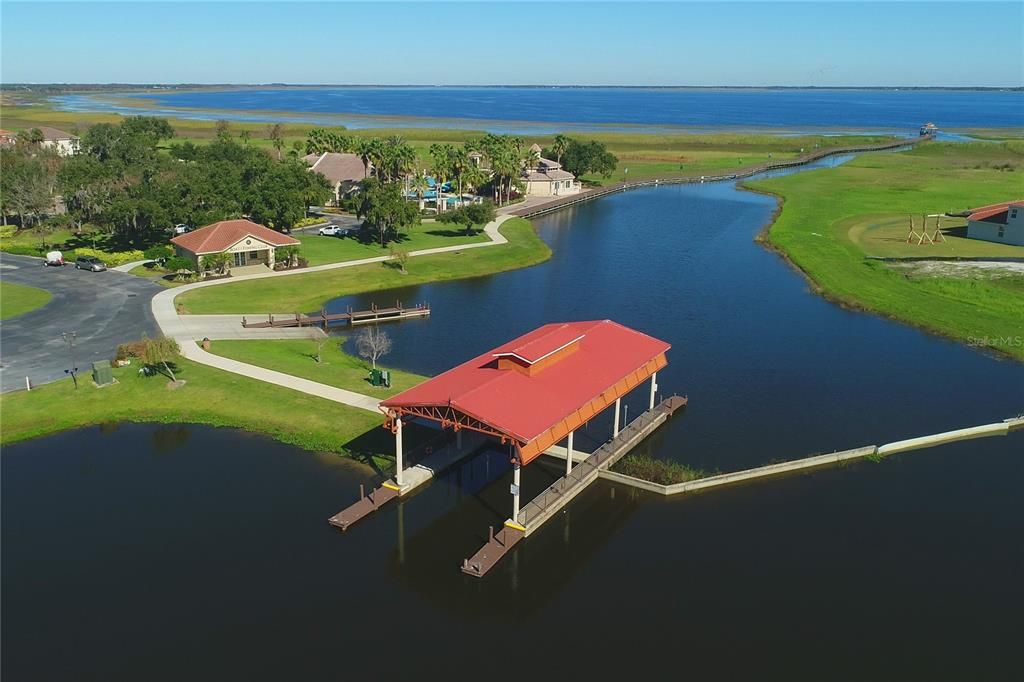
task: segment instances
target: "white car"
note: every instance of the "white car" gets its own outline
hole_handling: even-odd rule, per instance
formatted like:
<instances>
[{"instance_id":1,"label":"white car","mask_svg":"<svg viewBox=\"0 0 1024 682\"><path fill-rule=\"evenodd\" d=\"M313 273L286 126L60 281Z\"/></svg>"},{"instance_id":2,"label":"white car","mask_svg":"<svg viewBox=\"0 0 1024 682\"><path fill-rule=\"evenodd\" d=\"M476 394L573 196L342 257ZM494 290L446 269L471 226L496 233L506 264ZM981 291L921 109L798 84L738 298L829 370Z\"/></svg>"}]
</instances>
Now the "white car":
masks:
<instances>
[{"instance_id":1,"label":"white car","mask_svg":"<svg viewBox=\"0 0 1024 682\"><path fill-rule=\"evenodd\" d=\"M179 235L184 234L191 231L191 227L186 224L178 224L174 226L173 231L175 235Z\"/></svg>"},{"instance_id":2,"label":"white car","mask_svg":"<svg viewBox=\"0 0 1024 682\"><path fill-rule=\"evenodd\" d=\"M58 251L51 251L46 254L43 264L45 266L61 266L65 265L62 253Z\"/></svg>"},{"instance_id":3,"label":"white car","mask_svg":"<svg viewBox=\"0 0 1024 682\"><path fill-rule=\"evenodd\" d=\"M346 235L349 233L349 229L335 225L330 225L319 228L318 235L323 236L332 236L341 237Z\"/></svg>"}]
</instances>

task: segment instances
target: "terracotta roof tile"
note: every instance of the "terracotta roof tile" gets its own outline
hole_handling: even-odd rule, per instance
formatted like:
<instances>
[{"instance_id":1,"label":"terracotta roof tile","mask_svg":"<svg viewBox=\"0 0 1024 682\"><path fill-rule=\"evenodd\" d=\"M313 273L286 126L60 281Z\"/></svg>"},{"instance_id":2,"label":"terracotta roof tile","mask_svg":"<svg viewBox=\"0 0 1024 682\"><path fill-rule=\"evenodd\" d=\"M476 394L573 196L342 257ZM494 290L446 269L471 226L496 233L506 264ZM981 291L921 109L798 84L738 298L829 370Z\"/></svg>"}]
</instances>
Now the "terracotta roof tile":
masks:
<instances>
[{"instance_id":1,"label":"terracotta roof tile","mask_svg":"<svg viewBox=\"0 0 1024 682\"><path fill-rule=\"evenodd\" d=\"M217 222L171 239L172 243L198 255L223 252L246 237L250 236L275 246L300 245L298 240L245 219L236 219Z\"/></svg>"}]
</instances>

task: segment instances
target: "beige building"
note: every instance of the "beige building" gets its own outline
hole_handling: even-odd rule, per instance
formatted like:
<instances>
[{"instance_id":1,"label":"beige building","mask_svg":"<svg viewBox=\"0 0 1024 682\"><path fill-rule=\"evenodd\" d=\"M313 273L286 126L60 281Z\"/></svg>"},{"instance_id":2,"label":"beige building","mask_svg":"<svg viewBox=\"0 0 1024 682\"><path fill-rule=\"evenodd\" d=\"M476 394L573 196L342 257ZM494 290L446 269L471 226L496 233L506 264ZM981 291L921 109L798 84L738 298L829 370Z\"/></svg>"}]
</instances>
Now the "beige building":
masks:
<instances>
[{"instance_id":1,"label":"beige building","mask_svg":"<svg viewBox=\"0 0 1024 682\"><path fill-rule=\"evenodd\" d=\"M307 155L302 159L310 166L311 171L321 174L331 186L334 193L333 205L337 205L340 201L348 196L366 176L369 170L357 154L327 152Z\"/></svg>"},{"instance_id":2,"label":"beige building","mask_svg":"<svg viewBox=\"0 0 1024 682\"><path fill-rule=\"evenodd\" d=\"M563 169L558 162L537 156L533 167L524 169L523 176L523 182L525 186L525 192L527 196L561 196L577 194L582 189L573 174Z\"/></svg>"},{"instance_id":3,"label":"beige building","mask_svg":"<svg viewBox=\"0 0 1024 682\"><path fill-rule=\"evenodd\" d=\"M226 252L232 255L229 267L234 269L253 266L272 269L275 262L275 253L278 248L286 246L298 246L301 242L291 237L245 219L221 221L170 239L177 255L191 260L195 265L196 272L205 270L202 263L202 257Z\"/></svg>"},{"instance_id":4,"label":"beige building","mask_svg":"<svg viewBox=\"0 0 1024 682\"><path fill-rule=\"evenodd\" d=\"M80 148L80 137L55 128L43 126L36 128L42 132L43 138L40 146L55 149L60 156L71 156L78 153Z\"/></svg>"}]
</instances>

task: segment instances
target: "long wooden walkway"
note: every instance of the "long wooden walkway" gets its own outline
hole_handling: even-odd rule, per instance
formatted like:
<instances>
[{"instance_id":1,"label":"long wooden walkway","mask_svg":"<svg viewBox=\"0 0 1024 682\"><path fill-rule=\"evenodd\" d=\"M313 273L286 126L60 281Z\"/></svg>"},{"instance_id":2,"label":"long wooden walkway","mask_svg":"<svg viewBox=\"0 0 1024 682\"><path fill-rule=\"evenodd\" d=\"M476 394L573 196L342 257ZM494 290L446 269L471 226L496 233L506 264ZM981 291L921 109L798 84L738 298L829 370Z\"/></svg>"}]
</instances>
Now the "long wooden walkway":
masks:
<instances>
[{"instance_id":1,"label":"long wooden walkway","mask_svg":"<svg viewBox=\"0 0 1024 682\"><path fill-rule=\"evenodd\" d=\"M481 578L520 540L534 532L588 486L598 478L600 472L608 469L657 429L677 410L686 405L686 397L673 396L635 419L615 437L610 440L573 468L569 474L558 479L533 500L520 510L518 524L509 519L499 534L490 533L489 541L469 559L464 560L461 569L464 573Z\"/></svg>"},{"instance_id":2,"label":"long wooden walkway","mask_svg":"<svg viewBox=\"0 0 1024 682\"><path fill-rule=\"evenodd\" d=\"M431 311L429 304L419 304L410 308L405 307L398 301L394 307L379 308L375 305L368 310L359 311L349 310L342 313L328 313L323 309L317 316L298 313L285 316L268 315L266 320L251 320L246 317L242 317L242 327L247 328L265 328L319 326L325 329L333 323L347 323L351 325L390 321L429 316Z\"/></svg>"},{"instance_id":3,"label":"long wooden walkway","mask_svg":"<svg viewBox=\"0 0 1024 682\"><path fill-rule=\"evenodd\" d=\"M676 184L694 184L738 180L748 178L762 173L807 165L831 156L898 149L934 139L931 135L892 141L873 145L861 145L814 150L793 159L770 162L719 175L686 175L670 176L632 181L625 181L583 191L573 195L568 195L545 203L510 211L510 215L527 218L531 218L587 201L629 190L652 186Z\"/></svg>"}]
</instances>

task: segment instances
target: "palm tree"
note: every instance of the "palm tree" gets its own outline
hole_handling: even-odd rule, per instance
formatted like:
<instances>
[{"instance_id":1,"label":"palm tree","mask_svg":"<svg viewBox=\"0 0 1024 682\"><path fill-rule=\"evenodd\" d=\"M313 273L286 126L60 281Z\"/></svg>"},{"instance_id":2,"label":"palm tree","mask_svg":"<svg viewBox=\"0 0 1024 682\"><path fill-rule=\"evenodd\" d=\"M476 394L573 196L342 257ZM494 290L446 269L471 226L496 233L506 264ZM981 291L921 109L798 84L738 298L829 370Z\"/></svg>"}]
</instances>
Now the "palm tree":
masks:
<instances>
[{"instance_id":1,"label":"palm tree","mask_svg":"<svg viewBox=\"0 0 1024 682\"><path fill-rule=\"evenodd\" d=\"M442 185L452 176L452 158L454 149L452 145L442 144L435 144L430 146L431 164L431 172L435 178L436 186L436 204L438 212L444 211L442 199L443 198Z\"/></svg>"},{"instance_id":2,"label":"palm tree","mask_svg":"<svg viewBox=\"0 0 1024 682\"><path fill-rule=\"evenodd\" d=\"M424 197L429 188L429 184L426 172L424 170L420 170L414 175L411 186L412 191L415 192L418 197L418 205L421 212L424 210Z\"/></svg>"},{"instance_id":3,"label":"palm tree","mask_svg":"<svg viewBox=\"0 0 1024 682\"><path fill-rule=\"evenodd\" d=\"M554 137L552 148L556 156L556 162L560 163L562 155L566 152L571 139L564 135L560 134Z\"/></svg>"},{"instance_id":4,"label":"palm tree","mask_svg":"<svg viewBox=\"0 0 1024 682\"><path fill-rule=\"evenodd\" d=\"M477 189L486 183L488 179L488 174L474 164L471 164L466 170L462 179L467 188L471 188L475 193Z\"/></svg>"},{"instance_id":5,"label":"palm tree","mask_svg":"<svg viewBox=\"0 0 1024 682\"><path fill-rule=\"evenodd\" d=\"M284 130L283 125L279 123L276 123L268 127L267 131L268 137L271 141L273 146L277 151L278 160L281 160L281 151L284 145Z\"/></svg>"},{"instance_id":6,"label":"palm tree","mask_svg":"<svg viewBox=\"0 0 1024 682\"><path fill-rule=\"evenodd\" d=\"M364 166L364 180L369 174L369 170L372 158L376 152L375 144L376 138L359 138L352 143L352 148L355 154L359 156Z\"/></svg>"},{"instance_id":7,"label":"palm tree","mask_svg":"<svg viewBox=\"0 0 1024 682\"><path fill-rule=\"evenodd\" d=\"M414 167L418 156L412 146L400 137L395 136L388 139L387 143L389 147L391 156L392 172L392 180L398 180L405 177Z\"/></svg>"},{"instance_id":8,"label":"palm tree","mask_svg":"<svg viewBox=\"0 0 1024 682\"><path fill-rule=\"evenodd\" d=\"M471 162L465 149L452 148L451 152L450 161L453 174L457 179L458 183L458 205L462 204L463 187L464 179L470 168L475 168L474 164Z\"/></svg>"}]
</instances>

